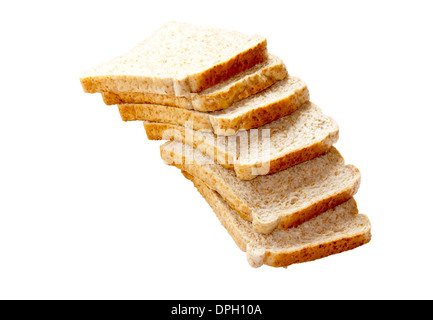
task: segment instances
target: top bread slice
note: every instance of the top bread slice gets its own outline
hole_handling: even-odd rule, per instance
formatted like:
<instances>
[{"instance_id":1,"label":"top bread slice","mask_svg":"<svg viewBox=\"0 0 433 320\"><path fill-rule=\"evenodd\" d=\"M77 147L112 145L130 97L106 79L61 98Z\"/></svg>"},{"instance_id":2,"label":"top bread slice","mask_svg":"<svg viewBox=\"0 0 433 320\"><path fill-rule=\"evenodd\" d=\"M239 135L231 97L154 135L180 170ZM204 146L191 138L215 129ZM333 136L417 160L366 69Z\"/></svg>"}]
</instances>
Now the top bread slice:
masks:
<instances>
[{"instance_id":1,"label":"top bread slice","mask_svg":"<svg viewBox=\"0 0 433 320\"><path fill-rule=\"evenodd\" d=\"M192 93L201 92L267 59L267 45L266 40L263 36L257 35L249 36L238 32L199 26L177 22L168 22L129 52L84 73L80 79L85 92L93 93L100 92L147 92L177 96L188 96Z\"/></svg>"},{"instance_id":2,"label":"top bread slice","mask_svg":"<svg viewBox=\"0 0 433 320\"><path fill-rule=\"evenodd\" d=\"M242 180L250 180L259 175L272 174L302 162L310 160L328 151L338 139L339 130L336 121L321 112L320 108L311 102L307 102L292 114L274 121L259 128L239 132L235 135L227 137L223 136L217 136L212 133L195 130L182 126L144 121L144 126L149 140L173 140L187 144L199 150L224 167L235 171L237 177Z\"/></svg>"},{"instance_id":3,"label":"top bread slice","mask_svg":"<svg viewBox=\"0 0 433 320\"><path fill-rule=\"evenodd\" d=\"M247 260L251 266L257 268L264 264L274 267L286 267L293 264L311 261L356 248L367 243L371 240L371 225L367 215L358 214L357 204L353 198L294 228L287 230L275 230L269 234L261 234L254 231L250 222L243 219L236 213L218 193L208 188L204 182L197 178L183 172L186 177L192 181L197 189L211 207L222 224L242 251L246 252Z\"/></svg>"},{"instance_id":4,"label":"top bread slice","mask_svg":"<svg viewBox=\"0 0 433 320\"><path fill-rule=\"evenodd\" d=\"M192 129L197 130L212 131L218 135L223 135L227 136L236 134L239 130L246 130L259 127L292 113L296 110L304 103L309 100L309 91L306 84L300 79L296 77L290 76L287 78L279 81L265 90L234 103L229 107L223 110L211 112L202 112L198 111L166 106L150 104L122 104L118 105L119 111L123 121L134 121L136 120L184 125L188 122L192 123Z\"/></svg>"},{"instance_id":5,"label":"top bread slice","mask_svg":"<svg viewBox=\"0 0 433 320\"><path fill-rule=\"evenodd\" d=\"M206 112L215 111L225 109L234 103L264 90L280 80L285 79L288 75L285 65L281 59L273 55L269 55L267 60L252 67L238 74L199 93L191 93L190 97L179 97L146 92L102 92L102 97L106 105L121 104L152 104L163 105Z\"/></svg>"},{"instance_id":6,"label":"top bread slice","mask_svg":"<svg viewBox=\"0 0 433 320\"><path fill-rule=\"evenodd\" d=\"M271 233L275 228L288 229L312 218L337 205L350 199L358 190L360 183L360 172L356 167L344 164L344 159L333 146L328 153L271 175L259 176L252 180L244 181L236 177L234 171L227 169L216 163L209 157L188 145L175 141L168 142L161 146L161 157L168 165L172 165L204 181L208 187L220 194L241 217L253 223L254 231L262 233Z\"/></svg>"}]
</instances>

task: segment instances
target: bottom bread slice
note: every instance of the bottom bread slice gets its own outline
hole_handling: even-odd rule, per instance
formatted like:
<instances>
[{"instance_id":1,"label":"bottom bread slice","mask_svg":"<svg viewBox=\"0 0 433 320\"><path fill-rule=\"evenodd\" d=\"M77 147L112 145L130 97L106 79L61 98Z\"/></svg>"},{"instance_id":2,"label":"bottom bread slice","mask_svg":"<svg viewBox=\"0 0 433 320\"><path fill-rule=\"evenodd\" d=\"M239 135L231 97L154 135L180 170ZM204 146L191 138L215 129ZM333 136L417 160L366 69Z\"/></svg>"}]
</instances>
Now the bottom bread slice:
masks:
<instances>
[{"instance_id":1,"label":"bottom bread slice","mask_svg":"<svg viewBox=\"0 0 433 320\"><path fill-rule=\"evenodd\" d=\"M311 261L350 250L365 244L371 240L371 225L367 215L358 214L357 204L353 198L298 226L287 230L275 230L269 234L262 234L254 232L251 222L245 221L229 206L217 192L210 190L202 180L182 171L185 176L192 181L197 189L211 207L222 224L242 251L246 252L247 260L252 267L259 267L264 264L274 267L286 267L292 264Z\"/></svg>"}]
</instances>

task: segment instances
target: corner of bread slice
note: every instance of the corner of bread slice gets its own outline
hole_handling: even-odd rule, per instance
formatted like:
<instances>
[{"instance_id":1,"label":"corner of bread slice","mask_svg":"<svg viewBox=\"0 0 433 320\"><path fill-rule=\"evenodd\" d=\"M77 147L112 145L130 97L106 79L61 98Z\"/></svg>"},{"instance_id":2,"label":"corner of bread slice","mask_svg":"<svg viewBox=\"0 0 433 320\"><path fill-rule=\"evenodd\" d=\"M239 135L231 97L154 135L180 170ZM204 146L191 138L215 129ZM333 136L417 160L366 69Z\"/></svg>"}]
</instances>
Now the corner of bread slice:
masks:
<instances>
[{"instance_id":1,"label":"corner of bread slice","mask_svg":"<svg viewBox=\"0 0 433 320\"><path fill-rule=\"evenodd\" d=\"M346 202L328 210L324 213L294 228L287 230L276 230L265 238L263 237L257 242L249 243L248 247L253 248L247 256L249 262L254 268L263 264L274 267L286 267L293 264L312 261L354 249L367 243L371 240L371 225L367 215L359 214L355 202L352 198Z\"/></svg>"},{"instance_id":2,"label":"corner of bread slice","mask_svg":"<svg viewBox=\"0 0 433 320\"><path fill-rule=\"evenodd\" d=\"M143 126L145 130L148 140L163 140L163 133L164 129L161 123L161 126L156 124L155 122L143 121Z\"/></svg>"},{"instance_id":3,"label":"corner of bread slice","mask_svg":"<svg viewBox=\"0 0 433 320\"><path fill-rule=\"evenodd\" d=\"M185 130L183 126L175 125L166 123L143 121L143 125L147 136L149 140L167 140L171 141L176 140L183 142L185 135Z\"/></svg>"},{"instance_id":4,"label":"corner of bread slice","mask_svg":"<svg viewBox=\"0 0 433 320\"><path fill-rule=\"evenodd\" d=\"M195 73L186 74L183 78L176 79L176 82L174 83L175 95L184 95L190 93L199 93L240 73L254 66L267 60L268 56L267 47L267 42L266 38L260 35L247 36L240 33L219 29L214 29L226 34L226 40L230 37L232 46L238 46L232 48L230 54L225 50L220 53L224 54L225 60L218 61L208 68Z\"/></svg>"},{"instance_id":5,"label":"corner of bread slice","mask_svg":"<svg viewBox=\"0 0 433 320\"><path fill-rule=\"evenodd\" d=\"M258 246L257 246L250 242L250 243L247 244L246 253L247 260L250 265L254 268L258 268L262 266L265 262L265 259L267 252L265 248Z\"/></svg>"},{"instance_id":6,"label":"corner of bread slice","mask_svg":"<svg viewBox=\"0 0 433 320\"><path fill-rule=\"evenodd\" d=\"M277 228L280 223L280 216L278 215L260 216L255 213L253 210L252 215L252 226L254 231L260 233L264 234L268 234L272 232L273 230Z\"/></svg>"}]
</instances>

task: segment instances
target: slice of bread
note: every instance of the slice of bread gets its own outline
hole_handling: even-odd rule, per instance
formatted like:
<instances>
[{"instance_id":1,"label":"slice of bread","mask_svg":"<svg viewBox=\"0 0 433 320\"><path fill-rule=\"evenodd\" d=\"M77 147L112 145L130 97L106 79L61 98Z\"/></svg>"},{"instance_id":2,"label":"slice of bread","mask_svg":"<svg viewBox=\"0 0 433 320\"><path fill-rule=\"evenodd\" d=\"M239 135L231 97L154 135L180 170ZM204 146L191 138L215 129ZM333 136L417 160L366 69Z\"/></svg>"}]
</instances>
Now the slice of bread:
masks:
<instances>
[{"instance_id":1,"label":"slice of bread","mask_svg":"<svg viewBox=\"0 0 433 320\"><path fill-rule=\"evenodd\" d=\"M234 103L229 107L223 110L211 112L204 112L160 105L148 104L124 104L118 105L122 120L127 121L132 121L136 120L166 123L170 124L183 125L187 122L192 122L192 128L195 130L213 131L216 135L233 135L240 130L246 130L259 127L292 113L309 100L309 92L305 83L298 78L290 76L286 79L279 81L267 89L240 101Z\"/></svg>"},{"instance_id":2,"label":"slice of bread","mask_svg":"<svg viewBox=\"0 0 433 320\"><path fill-rule=\"evenodd\" d=\"M216 163L209 157L190 146L175 141L168 142L161 146L161 158L169 165L175 166L204 181L209 188L218 192L242 218L252 222L254 230L261 233L271 233L275 228L287 229L298 225L351 198L358 190L360 183L360 172L356 167L344 164L344 159L333 146L328 153L271 175L259 176L253 180L245 181L236 177L234 171L227 169Z\"/></svg>"},{"instance_id":3,"label":"slice of bread","mask_svg":"<svg viewBox=\"0 0 433 320\"><path fill-rule=\"evenodd\" d=\"M234 76L229 79L199 93L192 93L190 97L179 97L146 92L102 92L103 101L108 105L121 104L156 104L207 112L225 109L237 101L239 101L266 89L278 81L285 79L288 76L286 68L282 60L273 55L269 55L269 59L250 68Z\"/></svg>"},{"instance_id":4,"label":"slice of bread","mask_svg":"<svg viewBox=\"0 0 433 320\"><path fill-rule=\"evenodd\" d=\"M322 113L319 107L310 102L306 102L303 106L291 114L274 121L259 128L246 131L241 131L231 137L217 136L211 133L193 130L183 126L150 122L143 122L149 140L167 140L178 141L189 145L199 150L220 164L225 168L234 170L238 178L242 180L250 180L259 175L272 174L286 169L299 163L310 160L328 151L338 139L339 130L336 121Z\"/></svg>"},{"instance_id":5,"label":"slice of bread","mask_svg":"<svg viewBox=\"0 0 433 320\"><path fill-rule=\"evenodd\" d=\"M210 189L201 180L186 173L185 176L193 182L197 189L211 207L222 224L242 251L246 252L247 260L252 267L259 267L264 264L274 267L286 267L292 264L311 261L353 249L369 242L371 238L371 226L367 215L359 214L355 200L352 198L347 201L296 227L286 230L275 230L269 234L261 234L254 231L251 223L241 218L218 193Z\"/></svg>"},{"instance_id":6,"label":"slice of bread","mask_svg":"<svg viewBox=\"0 0 433 320\"><path fill-rule=\"evenodd\" d=\"M179 22L168 22L133 49L127 53L94 68L83 74L80 80L84 91L89 93L102 92L148 92L178 96L188 96L192 93L203 91L225 80L266 60L268 55L266 39L261 35L248 36L238 32L198 26Z\"/></svg>"}]
</instances>

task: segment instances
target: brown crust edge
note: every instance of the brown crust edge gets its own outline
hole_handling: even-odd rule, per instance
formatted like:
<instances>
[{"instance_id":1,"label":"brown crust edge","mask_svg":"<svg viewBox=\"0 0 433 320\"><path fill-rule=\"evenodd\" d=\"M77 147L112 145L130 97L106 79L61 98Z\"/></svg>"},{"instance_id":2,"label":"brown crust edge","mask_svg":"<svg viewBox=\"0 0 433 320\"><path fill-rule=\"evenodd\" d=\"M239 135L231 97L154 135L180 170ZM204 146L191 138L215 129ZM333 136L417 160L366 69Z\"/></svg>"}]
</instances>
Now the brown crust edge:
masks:
<instances>
[{"instance_id":1,"label":"brown crust edge","mask_svg":"<svg viewBox=\"0 0 433 320\"><path fill-rule=\"evenodd\" d=\"M267 43L266 39L263 39L253 47L237 55L229 60L216 65L209 69L196 75L191 75L186 78L192 93L198 93L211 87L218 83L226 80L237 74L250 68L259 63L263 62L268 58L267 47Z\"/></svg>"},{"instance_id":2,"label":"brown crust edge","mask_svg":"<svg viewBox=\"0 0 433 320\"><path fill-rule=\"evenodd\" d=\"M327 257L328 256L340 253L354 249L367 243L371 240L371 229L368 230L360 234L358 234L352 237L347 237L326 243L319 244L311 247L304 248L298 252L287 253L283 252L267 252L264 259L264 263L273 267L286 267L293 264L307 262Z\"/></svg>"}]
</instances>

